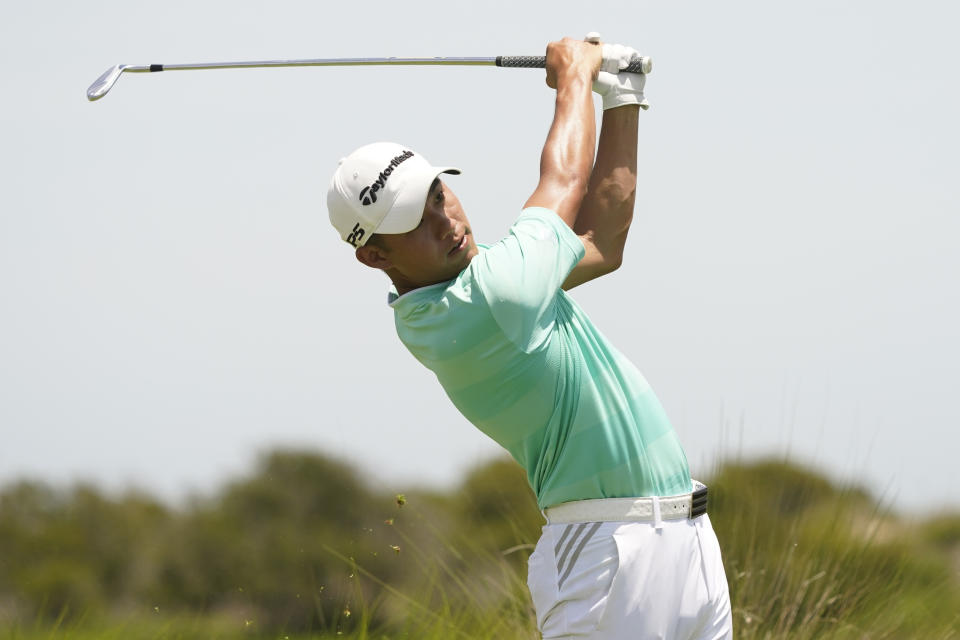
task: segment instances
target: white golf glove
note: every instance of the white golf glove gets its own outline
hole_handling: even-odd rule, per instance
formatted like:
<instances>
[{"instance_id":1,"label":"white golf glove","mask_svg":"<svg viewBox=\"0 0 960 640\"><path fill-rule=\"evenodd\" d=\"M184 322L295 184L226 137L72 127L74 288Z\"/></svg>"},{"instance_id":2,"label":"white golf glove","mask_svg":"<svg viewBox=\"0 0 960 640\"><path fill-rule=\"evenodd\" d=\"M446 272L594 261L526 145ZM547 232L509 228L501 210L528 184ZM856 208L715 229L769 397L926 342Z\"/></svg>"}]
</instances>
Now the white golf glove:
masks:
<instances>
[{"instance_id":1,"label":"white golf glove","mask_svg":"<svg viewBox=\"0 0 960 640\"><path fill-rule=\"evenodd\" d=\"M643 93L645 84L645 74L637 73L621 72L617 74L601 71L593 84L593 91L602 97L603 110L629 105L639 105L641 109L646 110L650 107Z\"/></svg>"},{"instance_id":2,"label":"white golf glove","mask_svg":"<svg viewBox=\"0 0 960 640\"><path fill-rule=\"evenodd\" d=\"M593 83L593 91L602 97L603 110L629 105L638 105L645 110L650 107L644 96L645 74L623 72L633 58L641 56L633 47L616 44L602 44L602 61L597 80ZM589 42L600 43L600 34L591 31L584 39Z\"/></svg>"}]
</instances>

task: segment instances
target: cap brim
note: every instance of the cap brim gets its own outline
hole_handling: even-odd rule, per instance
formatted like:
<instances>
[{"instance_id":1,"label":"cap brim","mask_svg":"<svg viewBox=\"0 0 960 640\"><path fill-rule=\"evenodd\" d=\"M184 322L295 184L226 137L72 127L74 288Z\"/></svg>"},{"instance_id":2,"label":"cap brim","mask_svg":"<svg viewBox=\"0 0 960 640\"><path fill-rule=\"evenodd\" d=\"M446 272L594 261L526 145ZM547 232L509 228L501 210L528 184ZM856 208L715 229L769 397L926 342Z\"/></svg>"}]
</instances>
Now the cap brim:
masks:
<instances>
[{"instance_id":1,"label":"cap brim","mask_svg":"<svg viewBox=\"0 0 960 640\"><path fill-rule=\"evenodd\" d=\"M431 167L418 170L416 175L409 175L405 177L405 184L403 190L398 195L389 211L373 233L380 234L396 234L405 233L412 230L418 226L421 220L429 191L434 179L443 173L458 175L462 172L456 167Z\"/></svg>"}]
</instances>

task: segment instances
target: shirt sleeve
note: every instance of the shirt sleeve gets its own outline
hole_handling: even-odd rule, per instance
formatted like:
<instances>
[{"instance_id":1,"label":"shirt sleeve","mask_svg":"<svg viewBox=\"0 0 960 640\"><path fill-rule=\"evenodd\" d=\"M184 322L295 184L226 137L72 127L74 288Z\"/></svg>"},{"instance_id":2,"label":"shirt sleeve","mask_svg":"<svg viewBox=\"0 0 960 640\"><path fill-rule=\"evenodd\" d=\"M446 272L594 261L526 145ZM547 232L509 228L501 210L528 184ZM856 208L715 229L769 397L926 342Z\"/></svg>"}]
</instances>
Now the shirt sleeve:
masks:
<instances>
[{"instance_id":1,"label":"shirt sleeve","mask_svg":"<svg viewBox=\"0 0 960 640\"><path fill-rule=\"evenodd\" d=\"M556 318L555 303L563 282L585 253L581 239L552 210L541 208L528 208L523 211L506 237L479 254L471 263L471 270L495 320L508 338L522 350L529 352L541 346L548 335Z\"/></svg>"}]
</instances>

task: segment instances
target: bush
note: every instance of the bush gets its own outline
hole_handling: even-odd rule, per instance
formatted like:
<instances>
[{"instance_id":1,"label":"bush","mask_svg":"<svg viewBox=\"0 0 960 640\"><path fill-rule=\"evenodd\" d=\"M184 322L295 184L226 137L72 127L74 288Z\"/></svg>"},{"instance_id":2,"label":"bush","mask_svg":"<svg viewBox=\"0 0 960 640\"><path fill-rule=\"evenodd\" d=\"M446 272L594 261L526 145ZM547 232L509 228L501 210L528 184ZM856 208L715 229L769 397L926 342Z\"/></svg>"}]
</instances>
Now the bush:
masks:
<instances>
[{"instance_id":1,"label":"bush","mask_svg":"<svg viewBox=\"0 0 960 640\"><path fill-rule=\"evenodd\" d=\"M543 522L522 470L510 460L498 460L469 471L462 484L449 492L412 491L404 497L371 491L348 466L318 454L276 450L262 457L254 471L211 496L174 511L139 493L112 499L85 485L62 491L40 483L21 482L0 490L0 636L5 627L19 639L55 637L58 629L70 637L250 637L343 632L343 637L478 638L535 638L535 625L525 584L526 562ZM960 625L960 515L943 514L924 523L905 523L880 509L863 489L837 486L815 472L779 461L727 464L710 481L710 516L721 542L732 597L738 638L949 637Z\"/></svg>"}]
</instances>

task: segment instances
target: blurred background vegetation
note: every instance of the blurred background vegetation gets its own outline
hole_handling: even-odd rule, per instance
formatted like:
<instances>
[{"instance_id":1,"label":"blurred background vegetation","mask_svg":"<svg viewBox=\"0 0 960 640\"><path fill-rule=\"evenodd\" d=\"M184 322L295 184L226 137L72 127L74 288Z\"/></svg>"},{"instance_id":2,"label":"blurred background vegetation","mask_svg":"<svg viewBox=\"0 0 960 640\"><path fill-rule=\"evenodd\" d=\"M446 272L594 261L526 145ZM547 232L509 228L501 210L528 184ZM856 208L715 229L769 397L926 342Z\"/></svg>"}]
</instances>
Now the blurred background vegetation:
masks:
<instances>
[{"instance_id":1,"label":"blurred background vegetation","mask_svg":"<svg viewBox=\"0 0 960 640\"><path fill-rule=\"evenodd\" d=\"M471 471L454 490L381 494L370 489L353 468L317 453L277 449L262 456L255 470L218 491L175 509L142 492L113 496L85 484L63 489L29 479L0 488L0 638L537 638L525 582L526 560L544 523L521 470L511 460L496 460ZM710 515L723 549L739 638L960 638L960 514L934 514L925 519L897 517L860 487L839 487L817 473L782 461L737 462L722 465L707 481L711 489Z\"/></svg>"}]
</instances>

